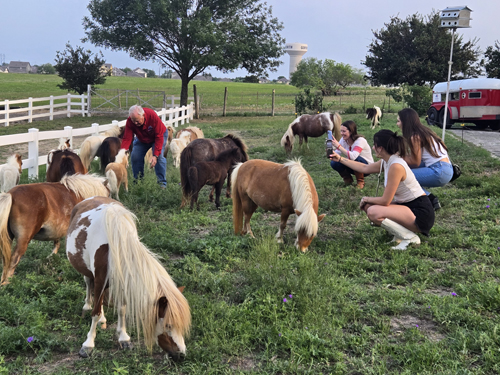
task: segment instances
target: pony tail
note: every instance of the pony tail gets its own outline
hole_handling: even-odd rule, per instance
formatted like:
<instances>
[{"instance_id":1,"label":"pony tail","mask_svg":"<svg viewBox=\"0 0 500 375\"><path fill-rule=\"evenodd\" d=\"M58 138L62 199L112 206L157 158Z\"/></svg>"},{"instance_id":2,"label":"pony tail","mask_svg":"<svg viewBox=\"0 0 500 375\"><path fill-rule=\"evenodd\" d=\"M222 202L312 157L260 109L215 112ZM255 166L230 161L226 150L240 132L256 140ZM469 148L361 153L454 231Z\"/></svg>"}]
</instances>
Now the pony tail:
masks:
<instances>
[{"instance_id":1,"label":"pony tail","mask_svg":"<svg viewBox=\"0 0 500 375\"><path fill-rule=\"evenodd\" d=\"M406 156L407 152L407 144L403 136L398 136L397 132L395 132L388 140L387 146L387 150L389 154L395 154L397 153L400 157L404 158Z\"/></svg>"},{"instance_id":2,"label":"pony tail","mask_svg":"<svg viewBox=\"0 0 500 375\"><path fill-rule=\"evenodd\" d=\"M11 252L12 240L8 232L8 221L12 204L12 198L11 194L7 193L2 193L0 196L0 244L3 262L3 270L1 282L7 281L5 278L9 271L11 262Z\"/></svg>"},{"instance_id":3,"label":"pony tail","mask_svg":"<svg viewBox=\"0 0 500 375\"><path fill-rule=\"evenodd\" d=\"M340 129L341 127L342 119L339 113L337 112L336 111L333 115L334 132L334 136L337 141L339 141L341 137Z\"/></svg>"},{"instance_id":4,"label":"pony tail","mask_svg":"<svg viewBox=\"0 0 500 375\"><path fill-rule=\"evenodd\" d=\"M236 187L238 174L239 169L243 163L238 163L234 168L231 175L231 192L233 204L233 225L235 234L240 234L242 229L243 221L243 214L241 198L240 198L238 190Z\"/></svg>"},{"instance_id":5,"label":"pony tail","mask_svg":"<svg viewBox=\"0 0 500 375\"><path fill-rule=\"evenodd\" d=\"M118 187L117 178L115 172L111 169L110 169L106 171L106 178L108 179L109 189L111 194L116 194L114 195L118 196Z\"/></svg>"},{"instance_id":6,"label":"pony tail","mask_svg":"<svg viewBox=\"0 0 500 375\"><path fill-rule=\"evenodd\" d=\"M180 161L180 167L181 185L183 193L184 198L188 200L189 193L191 190L188 179L188 170L191 166L192 162L192 152L190 148L186 148L181 152Z\"/></svg>"},{"instance_id":7,"label":"pony tail","mask_svg":"<svg viewBox=\"0 0 500 375\"><path fill-rule=\"evenodd\" d=\"M195 187L198 183L198 170L197 168L193 166L188 169L188 175L189 187ZM191 195L194 192L191 190L187 193Z\"/></svg>"},{"instance_id":8,"label":"pony tail","mask_svg":"<svg viewBox=\"0 0 500 375\"><path fill-rule=\"evenodd\" d=\"M91 161L90 158L91 148L91 144L89 141L85 140L82 144L80 150L80 155L79 155L84 166L87 170L89 170Z\"/></svg>"}]
</instances>

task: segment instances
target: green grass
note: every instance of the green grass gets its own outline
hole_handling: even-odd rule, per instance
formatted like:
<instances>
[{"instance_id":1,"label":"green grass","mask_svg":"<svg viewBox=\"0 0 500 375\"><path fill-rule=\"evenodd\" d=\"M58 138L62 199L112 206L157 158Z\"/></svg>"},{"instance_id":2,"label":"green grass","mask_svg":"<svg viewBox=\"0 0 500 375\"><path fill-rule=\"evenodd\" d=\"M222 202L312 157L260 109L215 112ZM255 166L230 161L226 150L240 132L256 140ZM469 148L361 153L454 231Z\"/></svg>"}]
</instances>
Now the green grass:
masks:
<instances>
[{"instance_id":1,"label":"green grass","mask_svg":"<svg viewBox=\"0 0 500 375\"><path fill-rule=\"evenodd\" d=\"M187 340L187 358L182 364L175 364L164 358L158 348L151 357L140 346L129 352L119 350L113 327L116 318L111 309L107 310L108 331L97 331L95 355L88 360L79 360L77 354L90 326L90 317L80 318L85 295L83 279L69 264L62 248L57 256L47 258L51 250L51 243L33 241L21 260L11 284L0 289L0 373L25 374L165 374L496 374L500 372L499 288L500 210L500 162L483 149L466 144L448 134L446 138L452 160L460 164L463 175L453 183L432 190L443 204L429 238L422 237L422 245L404 251L393 251L387 243L391 238L383 229L370 226L368 218L357 208L361 197L375 195L377 180L375 175L367 177L364 191L344 186L341 177L331 169L324 155L324 138L311 138L308 146L294 151L314 180L320 200L320 213L327 213L307 253L302 255L294 248L293 219L288 223L283 244L277 244L274 238L279 222L279 215L258 210L251 220L256 239L232 235L231 201L223 197L220 211L207 201L208 188L200 193L200 211L179 210L181 196L179 173L168 158L167 191L157 188L154 173L148 173L142 182L130 185L130 193L121 192L122 202L137 215L139 235L148 247L163 257L163 263L178 285L185 285L193 317L192 334ZM279 146L279 140L293 117L273 117L204 118L194 122L210 139L233 131L248 143L250 157L283 162L288 158ZM371 144L373 133L363 115L344 115L344 120L353 119ZM382 127L396 130L394 114L386 114L382 122ZM26 339L33 336L31 345Z\"/></svg>"}]
</instances>

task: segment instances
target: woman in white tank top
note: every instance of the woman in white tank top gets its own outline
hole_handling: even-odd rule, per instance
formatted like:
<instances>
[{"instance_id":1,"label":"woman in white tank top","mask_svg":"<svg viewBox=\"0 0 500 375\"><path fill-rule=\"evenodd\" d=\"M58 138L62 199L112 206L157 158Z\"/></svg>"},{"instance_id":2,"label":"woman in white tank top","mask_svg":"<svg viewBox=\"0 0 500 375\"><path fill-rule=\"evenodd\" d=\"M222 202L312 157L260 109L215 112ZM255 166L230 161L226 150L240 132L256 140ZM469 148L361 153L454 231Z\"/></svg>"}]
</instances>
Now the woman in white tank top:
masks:
<instances>
[{"instance_id":1,"label":"woman in white tank top","mask_svg":"<svg viewBox=\"0 0 500 375\"><path fill-rule=\"evenodd\" d=\"M329 157L333 160L339 162L351 169L366 174L376 173L384 169L384 194L380 197L362 197L360 204L360 209L366 212L373 225L381 226L394 236L394 240L400 244L392 248L404 250L411 243L420 244L420 239L416 233L428 234L434 223L435 215L431 203L404 159L406 152L406 146L403 137L389 130L385 129L375 133L373 150L381 160L371 164L365 164L350 160L335 153Z\"/></svg>"},{"instance_id":2,"label":"woman in white tank top","mask_svg":"<svg viewBox=\"0 0 500 375\"><path fill-rule=\"evenodd\" d=\"M453 170L446 147L440 138L428 127L422 124L416 111L410 108L403 108L398 114L397 125L402 130L403 136L408 143L411 153L404 158L412 170L416 178L420 185L427 188L432 187L440 187L450 182L453 175ZM441 206L437 197L425 190L435 210L439 209Z\"/></svg>"}]
</instances>

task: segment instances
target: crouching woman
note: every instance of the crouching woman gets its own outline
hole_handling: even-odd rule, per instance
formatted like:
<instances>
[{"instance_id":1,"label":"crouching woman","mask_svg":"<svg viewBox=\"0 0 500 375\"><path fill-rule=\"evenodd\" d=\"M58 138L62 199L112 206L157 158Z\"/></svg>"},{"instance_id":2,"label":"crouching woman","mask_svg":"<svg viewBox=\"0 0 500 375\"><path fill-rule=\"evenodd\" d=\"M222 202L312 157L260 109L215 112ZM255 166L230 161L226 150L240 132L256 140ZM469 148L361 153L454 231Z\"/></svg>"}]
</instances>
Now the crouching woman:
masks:
<instances>
[{"instance_id":1,"label":"crouching woman","mask_svg":"<svg viewBox=\"0 0 500 375\"><path fill-rule=\"evenodd\" d=\"M434 223L435 217L433 206L404 159L407 151L404 138L391 131L384 129L374 134L374 144L373 149L380 160L368 165L344 158L337 154L331 155L331 159L339 162L351 169L366 174L376 173L384 169L384 194L380 197L362 197L360 204L360 209L365 211L368 217L374 225L381 226L394 236L394 240L400 243L392 249L404 250L410 244L420 244L420 239L416 233L421 233L427 236Z\"/></svg>"}]
</instances>

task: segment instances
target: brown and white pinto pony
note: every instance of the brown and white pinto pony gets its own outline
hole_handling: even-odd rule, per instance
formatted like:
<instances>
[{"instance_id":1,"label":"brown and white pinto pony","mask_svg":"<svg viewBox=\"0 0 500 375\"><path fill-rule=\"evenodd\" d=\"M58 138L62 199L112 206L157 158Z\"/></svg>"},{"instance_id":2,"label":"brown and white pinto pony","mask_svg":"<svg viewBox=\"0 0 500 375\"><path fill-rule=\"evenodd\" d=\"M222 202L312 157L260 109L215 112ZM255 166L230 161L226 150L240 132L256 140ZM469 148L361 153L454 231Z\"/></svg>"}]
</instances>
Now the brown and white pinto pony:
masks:
<instances>
[{"instance_id":1,"label":"brown and white pinto pony","mask_svg":"<svg viewBox=\"0 0 500 375\"><path fill-rule=\"evenodd\" d=\"M105 132L101 135L87 137L82 143L80 147L80 157L84 166L88 170L90 170L90 165L92 161L96 155L97 151L105 138L110 137L117 137L122 138L125 127L121 127L117 125Z\"/></svg>"},{"instance_id":2,"label":"brown and white pinto pony","mask_svg":"<svg viewBox=\"0 0 500 375\"><path fill-rule=\"evenodd\" d=\"M57 253L60 246L60 239L65 236L69 223L71 211L76 204L85 199L94 196L108 196L110 191L104 186L105 178L93 175L74 175L70 176L64 176L60 182L50 182L21 185L14 187L7 193L0 194L0 250L3 261L3 273L0 281L2 285L8 283L8 279L12 276L19 261L26 251L29 243L32 239L54 242L53 254ZM11 252L12 244L15 238L16 242L15 249Z\"/></svg>"},{"instance_id":3,"label":"brown and white pinto pony","mask_svg":"<svg viewBox=\"0 0 500 375\"><path fill-rule=\"evenodd\" d=\"M8 158L6 164L0 166L0 193L4 193L8 191L19 183L20 176L22 173L22 158L20 154L14 154Z\"/></svg>"},{"instance_id":4,"label":"brown and white pinto pony","mask_svg":"<svg viewBox=\"0 0 500 375\"><path fill-rule=\"evenodd\" d=\"M62 177L66 175L82 174L86 174L87 170L84 166L79 156L75 152L70 149L61 149L49 151L46 175L46 182L56 182L61 181Z\"/></svg>"},{"instance_id":5,"label":"brown and white pinto pony","mask_svg":"<svg viewBox=\"0 0 500 375\"><path fill-rule=\"evenodd\" d=\"M368 108L366 111L366 118L371 120L371 129L375 129L376 126L380 125L380 119L382 118L383 114L380 108L376 106L372 107L374 108Z\"/></svg>"},{"instance_id":6,"label":"brown and white pinto pony","mask_svg":"<svg viewBox=\"0 0 500 375\"><path fill-rule=\"evenodd\" d=\"M156 256L142 244L138 236L135 216L118 202L109 198L95 197L86 200L75 206L72 212L67 234L66 251L69 261L77 271L83 275L86 285L86 295L83 312L91 310L92 320L91 327L79 353L83 357L89 357L95 345L96 327L99 322L102 328L107 328L102 306L105 288L109 290L109 299L113 300L118 316L117 331L121 347L130 347L130 338L126 330L126 323L135 327L140 337L141 332L146 346L150 353L155 342L176 360L184 358L186 351L184 338L189 332L191 321L190 307L182 293L183 287L177 288L175 284ZM92 309L92 290L96 299Z\"/></svg>"},{"instance_id":7,"label":"brown and white pinto pony","mask_svg":"<svg viewBox=\"0 0 500 375\"><path fill-rule=\"evenodd\" d=\"M288 218L293 212L298 216L295 225L297 236L295 244L298 249L305 252L318 231L318 223L325 217L325 213L318 216L318 197L313 180L298 160L293 160L283 164L279 164L264 160L254 159L238 165L234 168L232 175L233 223L235 234L249 234L253 237L250 225L250 219L259 206L268 211L281 213L281 221L276 237L281 242Z\"/></svg>"},{"instance_id":8,"label":"brown and white pinto pony","mask_svg":"<svg viewBox=\"0 0 500 375\"><path fill-rule=\"evenodd\" d=\"M118 152L114 162L110 163L106 166L105 175L109 183L108 185L110 192L111 197L114 193L116 198L119 201L119 190L122 183L124 184L125 191L128 192L128 176L127 172L128 162L128 157L129 153L128 150L122 149Z\"/></svg>"},{"instance_id":9,"label":"brown and white pinto pony","mask_svg":"<svg viewBox=\"0 0 500 375\"><path fill-rule=\"evenodd\" d=\"M293 150L295 136L299 136L299 146L301 146L303 142L308 143L308 137L319 137L326 133L329 130L333 132L333 136L338 140L341 138L340 131L342 120L340 114L336 112L334 113L325 112L320 114L312 115L304 114L295 119L289 126L281 140L281 146L284 147L286 152L289 153Z\"/></svg>"}]
</instances>

